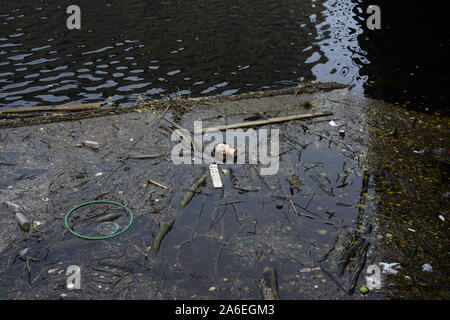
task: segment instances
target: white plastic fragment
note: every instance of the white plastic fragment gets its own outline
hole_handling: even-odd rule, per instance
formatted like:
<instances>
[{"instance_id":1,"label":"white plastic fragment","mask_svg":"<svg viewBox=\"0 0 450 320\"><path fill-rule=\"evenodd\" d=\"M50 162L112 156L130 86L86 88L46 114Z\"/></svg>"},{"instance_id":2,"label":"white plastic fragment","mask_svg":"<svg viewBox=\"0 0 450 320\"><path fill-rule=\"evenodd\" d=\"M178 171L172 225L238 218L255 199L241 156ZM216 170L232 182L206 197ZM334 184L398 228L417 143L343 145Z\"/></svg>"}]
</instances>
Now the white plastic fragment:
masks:
<instances>
[{"instance_id":1,"label":"white plastic fragment","mask_svg":"<svg viewBox=\"0 0 450 320\"><path fill-rule=\"evenodd\" d=\"M211 164L209 167L212 180L215 189L216 188L222 188L222 183L220 175L217 164Z\"/></svg>"},{"instance_id":2,"label":"white plastic fragment","mask_svg":"<svg viewBox=\"0 0 450 320\"><path fill-rule=\"evenodd\" d=\"M94 149L98 149L99 147L99 143L95 141L85 140L83 141L81 141L81 145L84 146L89 147Z\"/></svg>"},{"instance_id":3,"label":"white plastic fragment","mask_svg":"<svg viewBox=\"0 0 450 320\"><path fill-rule=\"evenodd\" d=\"M329 123L329 125L333 127L337 126L337 125L332 119Z\"/></svg>"},{"instance_id":4,"label":"white plastic fragment","mask_svg":"<svg viewBox=\"0 0 450 320\"><path fill-rule=\"evenodd\" d=\"M382 266L382 273L387 274L397 274L398 272L397 270L393 269L395 267L401 264L399 263L390 263L380 262L379 265Z\"/></svg>"},{"instance_id":5,"label":"white plastic fragment","mask_svg":"<svg viewBox=\"0 0 450 320\"><path fill-rule=\"evenodd\" d=\"M19 256L23 257L23 256L27 255L26 254L29 250L29 248L26 248L24 249L19 252Z\"/></svg>"},{"instance_id":6,"label":"white plastic fragment","mask_svg":"<svg viewBox=\"0 0 450 320\"><path fill-rule=\"evenodd\" d=\"M407 230L411 231L412 232L417 232L413 229L409 228Z\"/></svg>"},{"instance_id":7,"label":"white plastic fragment","mask_svg":"<svg viewBox=\"0 0 450 320\"><path fill-rule=\"evenodd\" d=\"M422 271L427 272L432 272L433 270L432 266L429 264L425 263L422 267Z\"/></svg>"},{"instance_id":8,"label":"white plastic fragment","mask_svg":"<svg viewBox=\"0 0 450 320\"><path fill-rule=\"evenodd\" d=\"M414 153L423 155L424 154L430 149L427 147L424 148L420 150L413 150Z\"/></svg>"},{"instance_id":9,"label":"white plastic fragment","mask_svg":"<svg viewBox=\"0 0 450 320\"><path fill-rule=\"evenodd\" d=\"M438 217L443 221L445 221L445 219L443 215L439 215Z\"/></svg>"},{"instance_id":10,"label":"white plastic fragment","mask_svg":"<svg viewBox=\"0 0 450 320\"><path fill-rule=\"evenodd\" d=\"M318 266L319 267L308 268L306 268L300 269L301 274L302 273L316 271L320 271L321 269L322 268Z\"/></svg>"}]
</instances>

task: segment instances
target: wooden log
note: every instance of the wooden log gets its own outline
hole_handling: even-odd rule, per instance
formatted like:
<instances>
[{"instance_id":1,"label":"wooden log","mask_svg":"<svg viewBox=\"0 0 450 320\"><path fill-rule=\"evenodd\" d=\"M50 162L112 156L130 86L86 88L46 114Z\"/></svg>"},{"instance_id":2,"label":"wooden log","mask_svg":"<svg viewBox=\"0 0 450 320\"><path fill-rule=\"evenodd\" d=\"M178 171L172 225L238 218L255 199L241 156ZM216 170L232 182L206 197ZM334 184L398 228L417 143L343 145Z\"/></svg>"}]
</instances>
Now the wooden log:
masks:
<instances>
[{"instance_id":1,"label":"wooden log","mask_svg":"<svg viewBox=\"0 0 450 320\"><path fill-rule=\"evenodd\" d=\"M197 189L204 183L205 183L207 177L206 174L203 174L195 181L191 187L186 193L183 198L180 204L180 205L182 208L186 207L189 202L191 201L195 194Z\"/></svg>"},{"instance_id":2,"label":"wooden log","mask_svg":"<svg viewBox=\"0 0 450 320\"><path fill-rule=\"evenodd\" d=\"M153 255L156 255L159 251L161 244L163 240L167 234L172 228L174 223L175 223L176 219L172 219L168 221L161 222L160 227L160 228L153 241L151 249Z\"/></svg>"},{"instance_id":3,"label":"wooden log","mask_svg":"<svg viewBox=\"0 0 450 320\"><path fill-rule=\"evenodd\" d=\"M232 124L228 125L224 125L212 127L203 128L194 132L196 134L218 131L229 129L234 129L255 126L259 126L269 124L289 121L293 120L297 120L321 117L333 115L333 113L329 112L323 112L325 113L306 114L286 116L267 119L265 120L258 120Z\"/></svg>"},{"instance_id":4,"label":"wooden log","mask_svg":"<svg viewBox=\"0 0 450 320\"><path fill-rule=\"evenodd\" d=\"M260 276L258 282L259 287L264 300L280 300L278 288L277 274L276 269L272 267L266 266Z\"/></svg>"},{"instance_id":5,"label":"wooden log","mask_svg":"<svg viewBox=\"0 0 450 320\"><path fill-rule=\"evenodd\" d=\"M71 112L91 110L98 109L101 107L100 103L89 103L85 104L63 105L41 106L21 107L9 108L1 110L0 111L1 114L9 114L26 113L43 112L47 111L48 112Z\"/></svg>"}]
</instances>

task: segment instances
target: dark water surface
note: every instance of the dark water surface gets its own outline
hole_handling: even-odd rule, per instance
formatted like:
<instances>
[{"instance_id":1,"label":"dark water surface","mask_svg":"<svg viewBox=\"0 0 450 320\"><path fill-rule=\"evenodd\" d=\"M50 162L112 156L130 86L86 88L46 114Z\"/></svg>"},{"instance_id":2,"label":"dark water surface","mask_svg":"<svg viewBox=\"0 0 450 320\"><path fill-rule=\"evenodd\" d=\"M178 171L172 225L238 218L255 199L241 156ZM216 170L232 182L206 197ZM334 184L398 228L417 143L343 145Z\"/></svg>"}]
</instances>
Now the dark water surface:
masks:
<instances>
[{"instance_id":1,"label":"dark water surface","mask_svg":"<svg viewBox=\"0 0 450 320\"><path fill-rule=\"evenodd\" d=\"M432 106L443 110L443 95L447 74L442 67L435 66L447 57L437 51L448 45L448 37L436 40L422 37L419 43L410 41L416 30L425 27L415 20L412 26L394 28L396 19L389 15L390 5L383 10L382 31L369 31L365 26L367 2L354 0L218 1L149 1L145 0L109 1L77 1L82 11L82 29L69 31L66 26L66 9L74 1L54 1L18 0L1 2L0 10L0 107L7 107L70 103L101 102L126 106L145 98L160 98L167 95L198 96L227 95L262 89L292 86L303 80L332 81L354 85L356 90L376 97L389 98L425 107ZM408 27L412 34L403 33ZM426 25L430 30L437 25Z\"/></svg>"}]
</instances>

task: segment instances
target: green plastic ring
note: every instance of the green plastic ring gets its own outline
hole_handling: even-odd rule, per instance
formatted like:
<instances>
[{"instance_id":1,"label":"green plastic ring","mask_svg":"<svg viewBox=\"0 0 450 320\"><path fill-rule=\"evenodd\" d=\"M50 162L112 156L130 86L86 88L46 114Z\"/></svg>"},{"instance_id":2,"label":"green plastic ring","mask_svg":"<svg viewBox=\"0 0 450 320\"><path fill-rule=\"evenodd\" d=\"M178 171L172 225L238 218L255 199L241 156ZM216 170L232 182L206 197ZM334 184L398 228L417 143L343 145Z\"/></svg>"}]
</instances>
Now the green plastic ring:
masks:
<instances>
[{"instance_id":1,"label":"green plastic ring","mask_svg":"<svg viewBox=\"0 0 450 320\"><path fill-rule=\"evenodd\" d=\"M118 202L112 201L92 201L84 203L83 203L71 209L65 216L64 222L65 226L69 232L76 236L80 238L91 240L101 240L111 238L116 236L124 232L128 229L129 229L133 222L133 214L131 210L123 204ZM130 219L129 223L125 228L118 232L111 235L109 235L101 237L91 237L82 235L77 233L69 227L68 221L69 217L73 212L81 207L92 204L96 204L94 203L105 203L112 204L125 208L126 211Z\"/></svg>"}]
</instances>

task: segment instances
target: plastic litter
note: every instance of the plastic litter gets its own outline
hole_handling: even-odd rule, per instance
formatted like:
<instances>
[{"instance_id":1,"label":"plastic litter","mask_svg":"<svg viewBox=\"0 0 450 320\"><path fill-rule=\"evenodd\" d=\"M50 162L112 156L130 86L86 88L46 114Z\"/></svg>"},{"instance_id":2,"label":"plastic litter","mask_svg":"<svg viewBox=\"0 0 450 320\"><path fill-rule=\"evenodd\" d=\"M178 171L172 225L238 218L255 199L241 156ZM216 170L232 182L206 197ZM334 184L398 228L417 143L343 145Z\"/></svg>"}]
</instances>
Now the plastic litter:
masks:
<instances>
[{"instance_id":1,"label":"plastic litter","mask_svg":"<svg viewBox=\"0 0 450 320\"><path fill-rule=\"evenodd\" d=\"M33 227L36 228L37 228L42 225L42 222L35 220L37 221L33 221Z\"/></svg>"},{"instance_id":2,"label":"plastic litter","mask_svg":"<svg viewBox=\"0 0 450 320\"><path fill-rule=\"evenodd\" d=\"M115 233L119 230L120 230L120 226L117 223L113 222L102 222L104 223L100 223L97 227L97 231L103 235L111 235Z\"/></svg>"},{"instance_id":3,"label":"plastic litter","mask_svg":"<svg viewBox=\"0 0 450 320\"><path fill-rule=\"evenodd\" d=\"M222 183L217 164L211 164L210 167L209 167L212 180L215 189L216 188L222 188Z\"/></svg>"},{"instance_id":4,"label":"plastic litter","mask_svg":"<svg viewBox=\"0 0 450 320\"><path fill-rule=\"evenodd\" d=\"M429 151L430 151L430 148L428 147L426 147L420 150L413 150L414 153L418 154L423 155Z\"/></svg>"},{"instance_id":5,"label":"plastic litter","mask_svg":"<svg viewBox=\"0 0 450 320\"><path fill-rule=\"evenodd\" d=\"M23 231L28 232L30 231L30 227L31 225L30 221L20 212L16 212L15 215L15 219Z\"/></svg>"},{"instance_id":6,"label":"plastic litter","mask_svg":"<svg viewBox=\"0 0 450 320\"><path fill-rule=\"evenodd\" d=\"M23 207L15 203L9 201L5 201L4 204L7 208L14 212L24 212L24 211Z\"/></svg>"},{"instance_id":7,"label":"plastic litter","mask_svg":"<svg viewBox=\"0 0 450 320\"><path fill-rule=\"evenodd\" d=\"M379 265L382 266L382 273L387 274L397 274L398 272L397 270L393 269L395 267L401 264L399 263L390 263L380 262Z\"/></svg>"},{"instance_id":8,"label":"plastic litter","mask_svg":"<svg viewBox=\"0 0 450 320\"><path fill-rule=\"evenodd\" d=\"M427 272L432 272L433 270L432 266L429 264L425 263L422 267L422 271Z\"/></svg>"},{"instance_id":9,"label":"plastic litter","mask_svg":"<svg viewBox=\"0 0 450 320\"><path fill-rule=\"evenodd\" d=\"M19 256L22 257L26 255L29 250L29 248L26 248L24 249L19 252Z\"/></svg>"},{"instance_id":10,"label":"plastic litter","mask_svg":"<svg viewBox=\"0 0 450 320\"><path fill-rule=\"evenodd\" d=\"M95 141L85 140L83 142L82 140L80 144L83 146L89 147L94 149L98 149L99 147L99 143Z\"/></svg>"}]
</instances>

